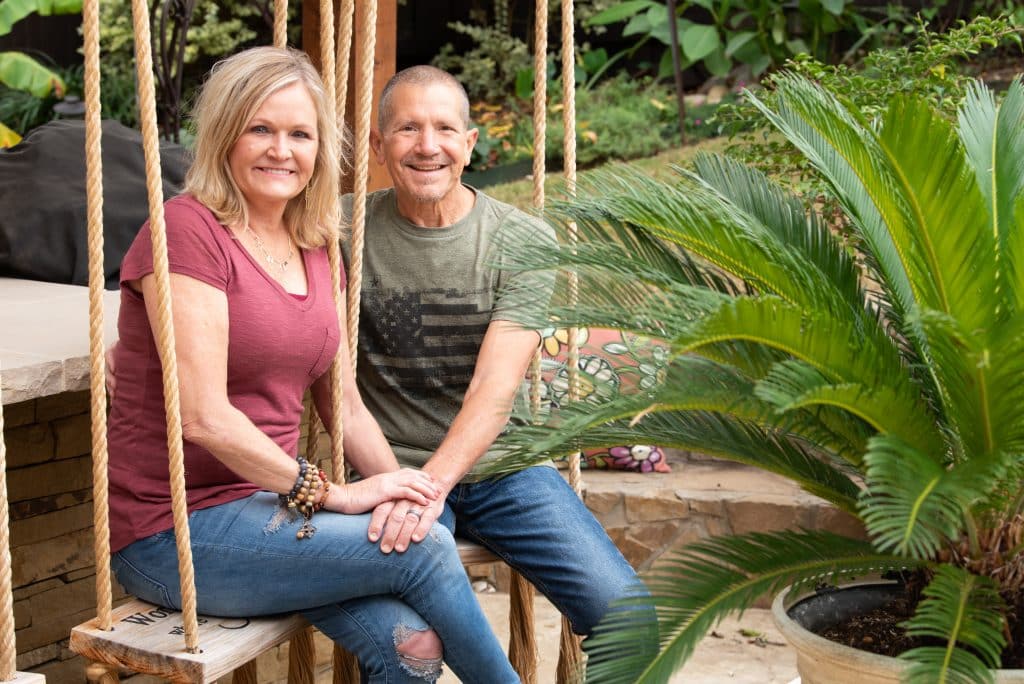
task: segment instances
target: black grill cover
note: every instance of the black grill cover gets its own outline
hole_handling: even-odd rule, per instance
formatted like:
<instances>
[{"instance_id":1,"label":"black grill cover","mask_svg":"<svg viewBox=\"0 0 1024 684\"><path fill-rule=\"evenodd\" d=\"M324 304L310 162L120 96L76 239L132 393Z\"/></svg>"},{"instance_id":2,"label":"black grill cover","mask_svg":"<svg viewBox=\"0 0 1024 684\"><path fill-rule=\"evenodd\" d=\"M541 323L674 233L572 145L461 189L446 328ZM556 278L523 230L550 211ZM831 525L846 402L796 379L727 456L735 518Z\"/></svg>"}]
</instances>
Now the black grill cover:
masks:
<instances>
[{"instance_id":1,"label":"black grill cover","mask_svg":"<svg viewBox=\"0 0 1024 684\"><path fill-rule=\"evenodd\" d=\"M34 129L15 147L0 151L0 276L84 285L88 284L88 268L84 122L79 120L57 120ZM144 161L140 133L111 119L102 123L104 270L107 289L117 289L121 260L148 215ZM188 162L185 149L179 145L162 142L160 151L165 199L177 194L182 186Z\"/></svg>"}]
</instances>

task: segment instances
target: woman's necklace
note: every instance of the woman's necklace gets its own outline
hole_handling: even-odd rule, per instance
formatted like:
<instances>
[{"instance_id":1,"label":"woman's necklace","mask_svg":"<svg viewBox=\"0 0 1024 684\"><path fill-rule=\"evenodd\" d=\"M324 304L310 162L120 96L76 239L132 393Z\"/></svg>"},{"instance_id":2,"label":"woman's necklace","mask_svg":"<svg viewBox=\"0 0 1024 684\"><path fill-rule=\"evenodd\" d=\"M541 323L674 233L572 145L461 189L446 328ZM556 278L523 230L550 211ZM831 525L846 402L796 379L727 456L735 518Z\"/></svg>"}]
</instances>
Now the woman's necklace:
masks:
<instances>
[{"instance_id":1,"label":"woman's necklace","mask_svg":"<svg viewBox=\"0 0 1024 684\"><path fill-rule=\"evenodd\" d=\"M287 256L282 260L278 260L269 252L260 236L254 232L247 223L244 229L251 236L256 247L262 254L264 259L268 265L275 267L280 270L281 274L284 274L295 253L292 247L291 239L289 237L289 250Z\"/></svg>"}]
</instances>

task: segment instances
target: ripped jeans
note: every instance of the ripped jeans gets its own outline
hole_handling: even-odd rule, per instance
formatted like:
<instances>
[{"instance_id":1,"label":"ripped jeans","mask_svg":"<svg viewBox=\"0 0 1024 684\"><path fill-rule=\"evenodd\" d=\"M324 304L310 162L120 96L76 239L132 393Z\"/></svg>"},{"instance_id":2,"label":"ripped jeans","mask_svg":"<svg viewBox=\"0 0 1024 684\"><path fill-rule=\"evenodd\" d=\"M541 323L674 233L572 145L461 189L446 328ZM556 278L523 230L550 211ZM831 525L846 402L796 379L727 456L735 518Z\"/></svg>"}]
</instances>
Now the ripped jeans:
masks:
<instances>
[{"instance_id":1,"label":"ripped jeans","mask_svg":"<svg viewBox=\"0 0 1024 684\"><path fill-rule=\"evenodd\" d=\"M425 619L444 643L444 659L463 682L519 682L478 604L459 559L451 532L436 524L428 537L405 553L385 555L367 539L368 515L344 515L322 512L312 519L317 531L311 539L296 540L299 521L285 522L274 532L269 523L278 509L277 495L261 491L247 498L190 513L189 518L199 613L233 618L299 611L332 639L346 631L337 625L351 621L345 602L358 597L390 596L415 609L415 619L376 625L391 632L390 652L374 654L358 644L338 643L356 652L370 683L432 682L440 675L440 663L403 657L394 649L412 633L426 629ZM171 529L133 543L112 555L112 568L125 590L143 600L180 610L181 603L174 533ZM387 614L377 614L376 620L388 620Z\"/></svg>"}]
</instances>

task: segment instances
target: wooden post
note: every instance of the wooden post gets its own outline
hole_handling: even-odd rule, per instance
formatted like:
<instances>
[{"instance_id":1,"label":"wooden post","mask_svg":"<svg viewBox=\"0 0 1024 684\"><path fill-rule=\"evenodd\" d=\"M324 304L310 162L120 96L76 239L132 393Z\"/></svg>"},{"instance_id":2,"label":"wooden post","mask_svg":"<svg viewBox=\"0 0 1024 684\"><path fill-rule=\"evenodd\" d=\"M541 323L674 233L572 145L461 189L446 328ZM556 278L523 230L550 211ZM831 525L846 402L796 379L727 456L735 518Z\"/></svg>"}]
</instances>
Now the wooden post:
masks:
<instances>
[{"instance_id":1,"label":"wooden post","mask_svg":"<svg viewBox=\"0 0 1024 684\"><path fill-rule=\"evenodd\" d=\"M372 116L375 122L377 101L384 86L396 70L397 22L397 0L378 0L377 25L372 29L377 31L374 61L374 106ZM319 26L320 16L318 3L305 1L302 5L302 49L307 53L314 64L319 68ZM384 167L376 163L371 154L368 187L370 191L388 187L392 184ZM351 129L353 124L354 98L354 69L356 61L354 55L350 63L348 98L346 105L346 123ZM360 43L360 37L367 27L360 25L358 10L353 30L355 50ZM351 192L352 177L349 173L343 179L343 192ZM339 3L335 0L335 13L339 12Z\"/></svg>"}]
</instances>

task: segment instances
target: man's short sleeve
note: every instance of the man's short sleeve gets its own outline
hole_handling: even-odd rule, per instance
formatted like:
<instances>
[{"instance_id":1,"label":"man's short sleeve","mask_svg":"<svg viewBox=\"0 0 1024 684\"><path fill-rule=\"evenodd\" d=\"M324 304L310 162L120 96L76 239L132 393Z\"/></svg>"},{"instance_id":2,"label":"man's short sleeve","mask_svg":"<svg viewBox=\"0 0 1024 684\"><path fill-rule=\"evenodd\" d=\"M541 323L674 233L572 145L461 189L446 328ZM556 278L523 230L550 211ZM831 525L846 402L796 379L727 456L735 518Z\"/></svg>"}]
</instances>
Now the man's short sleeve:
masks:
<instances>
[{"instance_id":1,"label":"man's short sleeve","mask_svg":"<svg viewBox=\"0 0 1024 684\"><path fill-rule=\"evenodd\" d=\"M519 323L528 328L538 328L542 326L541 318L546 318L546 310L554 291L556 276L554 270L524 270L515 266L517 254L527 247L532 251L539 245L557 245L554 229L544 221L518 210L513 210L507 215L499 232L500 236L495 245L495 257L500 266L499 287L492 314L492 320L506 320Z\"/></svg>"}]
</instances>

